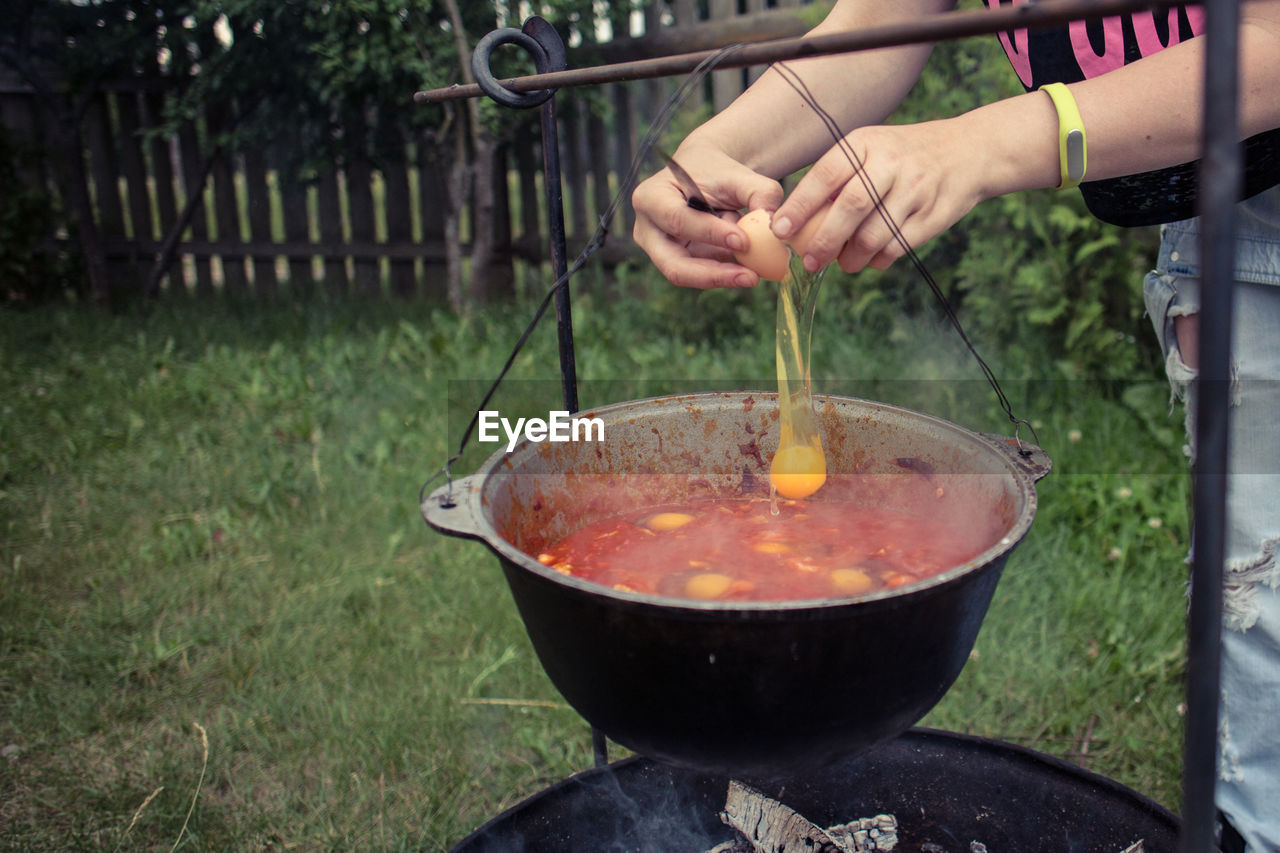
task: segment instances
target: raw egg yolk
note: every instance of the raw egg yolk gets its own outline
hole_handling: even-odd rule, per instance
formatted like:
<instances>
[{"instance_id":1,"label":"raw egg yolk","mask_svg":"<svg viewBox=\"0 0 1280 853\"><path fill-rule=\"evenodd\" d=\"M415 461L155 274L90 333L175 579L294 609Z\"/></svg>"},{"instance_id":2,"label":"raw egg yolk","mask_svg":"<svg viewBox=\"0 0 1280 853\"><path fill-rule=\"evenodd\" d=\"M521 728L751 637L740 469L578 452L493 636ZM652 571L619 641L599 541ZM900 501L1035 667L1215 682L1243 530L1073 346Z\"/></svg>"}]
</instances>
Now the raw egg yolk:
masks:
<instances>
[{"instance_id":1,"label":"raw egg yolk","mask_svg":"<svg viewBox=\"0 0 1280 853\"><path fill-rule=\"evenodd\" d=\"M646 519L641 523L646 527L655 531L663 532L675 530L694 520L693 516L685 513L673 512L660 512Z\"/></svg>"},{"instance_id":2,"label":"raw egg yolk","mask_svg":"<svg viewBox=\"0 0 1280 853\"><path fill-rule=\"evenodd\" d=\"M826 474L825 456L820 448L807 444L796 444L779 448L772 459L770 471L770 482L779 495L792 499L801 499L811 495L825 484Z\"/></svg>"},{"instance_id":3,"label":"raw egg yolk","mask_svg":"<svg viewBox=\"0 0 1280 853\"><path fill-rule=\"evenodd\" d=\"M719 598L727 592L732 584L732 578L721 573L710 572L693 575L685 584L685 594L691 598L705 600Z\"/></svg>"},{"instance_id":4,"label":"raw egg yolk","mask_svg":"<svg viewBox=\"0 0 1280 853\"><path fill-rule=\"evenodd\" d=\"M829 575L830 581L835 590L843 594L856 595L869 591L873 585L871 578L862 570L855 568L838 568L832 570Z\"/></svg>"}]
</instances>

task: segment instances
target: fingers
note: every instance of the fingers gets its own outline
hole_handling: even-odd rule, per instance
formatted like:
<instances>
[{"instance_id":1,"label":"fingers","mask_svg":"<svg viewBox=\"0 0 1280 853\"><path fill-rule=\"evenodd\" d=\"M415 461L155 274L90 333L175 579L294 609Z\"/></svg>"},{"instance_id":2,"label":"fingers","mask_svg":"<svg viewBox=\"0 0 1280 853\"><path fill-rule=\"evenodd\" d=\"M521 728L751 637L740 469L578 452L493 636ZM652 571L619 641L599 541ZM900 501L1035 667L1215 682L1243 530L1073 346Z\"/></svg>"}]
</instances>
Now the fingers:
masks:
<instances>
[{"instance_id":1,"label":"fingers","mask_svg":"<svg viewBox=\"0 0 1280 853\"><path fill-rule=\"evenodd\" d=\"M808 270L815 271L834 261L847 272L855 272L867 266L883 269L908 252L909 247L920 245L952 225L972 207L977 198L969 182L939 164L936 125L867 127L853 132L839 145L821 157L774 215L775 233L786 240L788 231ZM810 220L830 199L831 205L819 223Z\"/></svg>"},{"instance_id":2,"label":"fingers","mask_svg":"<svg viewBox=\"0 0 1280 853\"><path fill-rule=\"evenodd\" d=\"M633 235L635 241L667 279L678 286L698 288L749 287L758 283L758 275L735 263L732 252L743 250L747 244L746 234L736 225L737 213L710 214L690 208L683 192L669 171L665 169L638 185L631 200L637 215ZM737 174L749 177L732 185L741 187L738 195L720 188L724 181L707 180L708 201L717 207L738 206L743 195L748 200L782 195L780 186L738 165Z\"/></svg>"},{"instance_id":3,"label":"fingers","mask_svg":"<svg viewBox=\"0 0 1280 853\"><path fill-rule=\"evenodd\" d=\"M663 198L647 199L641 196L641 188L637 188L635 199L637 214L633 235L635 242L650 258L661 274L677 286L699 288L752 287L758 282L758 276L734 262L730 244L745 245L745 237L736 225L711 214L701 213L688 208L678 191L672 199Z\"/></svg>"}]
</instances>

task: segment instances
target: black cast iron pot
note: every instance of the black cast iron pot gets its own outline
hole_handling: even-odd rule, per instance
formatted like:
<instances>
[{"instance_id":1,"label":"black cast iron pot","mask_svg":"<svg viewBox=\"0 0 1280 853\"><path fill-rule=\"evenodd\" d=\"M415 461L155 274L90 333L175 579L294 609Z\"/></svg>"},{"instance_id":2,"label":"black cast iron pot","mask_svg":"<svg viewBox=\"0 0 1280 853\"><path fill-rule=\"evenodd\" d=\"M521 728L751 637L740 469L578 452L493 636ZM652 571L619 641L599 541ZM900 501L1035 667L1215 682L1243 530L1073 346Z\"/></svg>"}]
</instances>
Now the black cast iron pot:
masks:
<instances>
[{"instance_id":1,"label":"black cast iron pot","mask_svg":"<svg viewBox=\"0 0 1280 853\"><path fill-rule=\"evenodd\" d=\"M818 396L815 402L828 463L829 484L814 497L839 492L843 499L922 513L940 514L991 529L991 547L966 563L911 585L860 597L780 602L699 602L619 591L560 574L536 560L537 553L579 526L627 509L710 498L767 496L768 462L777 443L777 394L736 392L685 395L621 403L579 414L603 420L604 441L522 443L509 453L499 449L476 473L430 493L421 505L426 522L443 533L480 539L495 552L541 664L562 695L590 724L616 742L660 761L742 777L780 776L850 756L903 732L932 708L956 678L969 655L1006 559L1030 527L1036 507L1035 482L1049 470L1048 457L1035 447L1023 456L1006 439L974 433L932 416L858 399Z\"/></svg>"}]
</instances>

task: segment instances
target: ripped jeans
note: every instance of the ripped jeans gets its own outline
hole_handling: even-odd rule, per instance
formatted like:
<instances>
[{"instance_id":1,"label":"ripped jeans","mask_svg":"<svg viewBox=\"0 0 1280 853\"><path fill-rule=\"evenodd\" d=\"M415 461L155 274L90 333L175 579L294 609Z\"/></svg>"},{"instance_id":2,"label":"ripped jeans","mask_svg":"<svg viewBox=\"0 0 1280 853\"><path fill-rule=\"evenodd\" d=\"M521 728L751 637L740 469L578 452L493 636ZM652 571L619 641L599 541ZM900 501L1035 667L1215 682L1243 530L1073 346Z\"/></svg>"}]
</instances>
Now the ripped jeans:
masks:
<instances>
[{"instance_id":1,"label":"ripped jeans","mask_svg":"<svg viewBox=\"0 0 1280 853\"><path fill-rule=\"evenodd\" d=\"M1246 841L1248 853L1280 852L1280 595L1276 551L1280 541L1280 186L1239 204L1232 340L1226 551L1218 780L1215 798L1219 809ZM1175 318L1198 313L1200 280L1198 219L1165 225L1157 269L1146 276L1144 291L1148 313L1155 327L1174 394L1185 401L1189 450L1194 447L1195 370L1184 361L1175 330Z\"/></svg>"}]
</instances>

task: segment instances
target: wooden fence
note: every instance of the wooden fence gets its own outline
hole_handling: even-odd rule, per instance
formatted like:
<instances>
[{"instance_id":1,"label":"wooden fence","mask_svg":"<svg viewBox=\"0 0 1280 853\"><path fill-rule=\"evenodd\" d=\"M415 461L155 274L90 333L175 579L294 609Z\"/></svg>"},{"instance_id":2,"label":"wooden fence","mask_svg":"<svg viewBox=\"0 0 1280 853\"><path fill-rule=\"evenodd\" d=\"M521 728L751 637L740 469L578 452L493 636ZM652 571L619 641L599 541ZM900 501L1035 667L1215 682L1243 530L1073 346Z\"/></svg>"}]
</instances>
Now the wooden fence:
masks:
<instances>
[{"instance_id":1,"label":"wooden fence","mask_svg":"<svg viewBox=\"0 0 1280 853\"><path fill-rule=\"evenodd\" d=\"M204 195L179 243L166 285L169 292L273 294L283 283L296 293L322 287L332 293L416 295L443 299L446 276L442 176L426 145L406 139L403 159L389 158L377 169L367 157L356 156L305 184L286 180L280 167L291 141L284 132L265 149L229 152L213 158L201 145L207 136L194 121L169 138L144 133L159 124L166 92L125 80L105 88L86 114L81 136L89 188L108 263L107 276L113 287L140 288L192 190ZM587 240L633 159L637 144L676 82L640 81L585 90L565 90L556 95L570 252ZM801 34L816 16L791 9L810 0L675 0L648 6L641 32L571 51L571 64L609 62L712 48L730 43ZM490 266L490 288L499 293L512 287L517 262L541 263L546 242L537 110L512 112L513 139L500 147L495 194L495 249ZM41 144L32 92L16 81L0 79L0 119L12 139ZM736 96L759 69L716 72L689 108L721 108ZM630 255L631 207L622 205L603 256L608 264ZM365 129L346 127L343 134L359 141ZM218 127L217 115L201 118L205 130ZM25 178L53 187L47 173Z\"/></svg>"}]
</instances>

